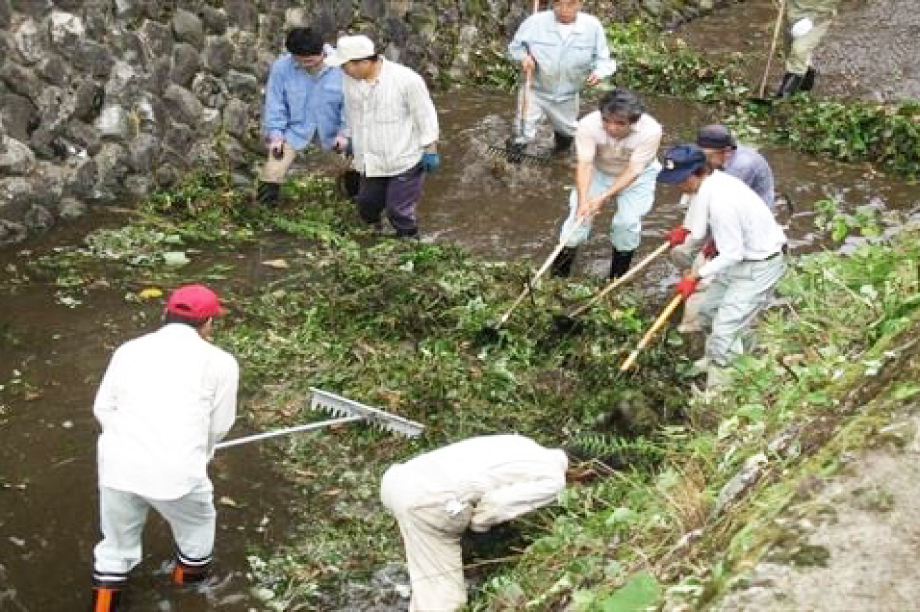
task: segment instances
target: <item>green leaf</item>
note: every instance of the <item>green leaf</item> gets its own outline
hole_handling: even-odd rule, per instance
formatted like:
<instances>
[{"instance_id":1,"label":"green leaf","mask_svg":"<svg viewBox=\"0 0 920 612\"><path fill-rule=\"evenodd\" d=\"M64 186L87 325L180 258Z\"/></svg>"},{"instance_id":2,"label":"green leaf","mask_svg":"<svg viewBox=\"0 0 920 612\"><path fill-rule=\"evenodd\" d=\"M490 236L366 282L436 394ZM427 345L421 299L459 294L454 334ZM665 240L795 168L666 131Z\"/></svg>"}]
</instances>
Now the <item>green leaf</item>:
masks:
<instances>
[{"instance_id":1,"label":"green leaf","mask_svg":"<svg viewBox=\"0 0 920 612\"><path fill-rule=\"evenodd\" d=\"M655 604L661 596L661 586L653 576L647 572L640 572L630 577L626 584L602 602L601 609L605 612L640 612Z\"/></svg>"}]
</instances>

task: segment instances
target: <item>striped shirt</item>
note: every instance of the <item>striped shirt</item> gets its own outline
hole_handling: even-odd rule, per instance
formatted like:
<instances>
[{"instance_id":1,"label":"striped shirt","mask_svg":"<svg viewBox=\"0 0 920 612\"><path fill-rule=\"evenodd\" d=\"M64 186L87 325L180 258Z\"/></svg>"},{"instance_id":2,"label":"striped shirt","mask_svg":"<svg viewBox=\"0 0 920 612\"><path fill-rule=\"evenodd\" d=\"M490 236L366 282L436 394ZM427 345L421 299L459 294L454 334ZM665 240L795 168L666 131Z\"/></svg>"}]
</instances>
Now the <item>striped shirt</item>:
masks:
<instances>
[{"instance_id":1,"label":"striped shirt","mask_svg":"<svg viewBox=\"0 0 920 612\"><path fill-rule=\"evenodd\" d=\"M437 113L424 81L416 72L400 64L381 59L382 64L378 75L373 81L357 80L347 76L343 80L345 103L345 116L354 150L354 164L356 169L369 177L384 177L398 175L416 166L420 161L425 147L437 141L439 133Z\"/></svg>"}]
</instances>

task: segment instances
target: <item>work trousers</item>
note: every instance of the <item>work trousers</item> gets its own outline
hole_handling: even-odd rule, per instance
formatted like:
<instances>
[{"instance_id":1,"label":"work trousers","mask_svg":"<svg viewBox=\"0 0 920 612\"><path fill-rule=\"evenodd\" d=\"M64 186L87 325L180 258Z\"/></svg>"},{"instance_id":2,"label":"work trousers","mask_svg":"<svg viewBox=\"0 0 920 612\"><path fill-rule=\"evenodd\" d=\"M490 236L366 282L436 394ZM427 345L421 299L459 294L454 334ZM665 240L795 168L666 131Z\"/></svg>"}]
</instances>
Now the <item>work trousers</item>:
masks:
<instances>
[{"instance_id":1,"label":"work trousers","mask_svg":"<svg viewBox=\"0 0 920 612\"><path fill-rule=\"evenodd\" d=\"M812 62L812 54L828 31L831 21L830 19L816 19L813 28L805 35L794 39L788 32L793 23L787 23L787 47L788 51L785 68L786 72L802 76L806 73Z\"/></svg>"},{"instance_id":2,"label":"work trousers","mask_svg":"<svg viewBox=\"0 0 920 612\"><path fill-rule=\"evenodd\" d=\"M652 161L633 183L616 195L616 211L612 221L611 236L613 247L619 251L633 251L639 247L641 236L641 218L650 211L654 202L654 197L657 175L661 167L657 161ZM569 214L561 230L561 237L567 237L566 246L574 248L585 242L591 233L592 218L583 219L579 226L575 227L578 203L577 190L573 189L569 199ZM617 178L594 168L588 194L592 197L600 194L610 188Z\"/></svg>"},{"instance_id":3,"label":"work trousers","mask_svg":"<svg viewBox=\"0 0 920 612\"><path fill-rule=\"evenodd\" d=\"M288 143L284 142L282 147L283 155L281 159L275 159L270 150L259 180L266 183L282 183L287 172L297 155L297 151Z\"/></svg>"},{"instance_id":4,"label":"work trousers","mask_svg":"<svg viewBox=\"0 0 920 612\"><path fill-rule=\"evenodd\" d=\"M154 500L129 492L104 487L100 487L100 523L103 539L94 549L94 579L99 583L117 584L126 581L128 574L142 559L142 535L149 508L154 508L168 523L175 541L177 556L182 563L190 567L206 566L210 563L214 545L216 518L211 482L207 482L184 496L174 500Z\"/></svg>"},{"instance_id":5,"label":"work trousers","mask_svg":"<svg viewBox=\"0 0 920 612\"><path fill-rule=\"evenodd\" d=\"M404 543L412 593L409 612L449 612L464 607L467 598L463 569L461 537L471 520L473 509L469 504L462 504L450 494L423 496L418 495L418 483L398 465L385 472L381 482L381 500L396 518Z\"/></svg>"},{"instance_id":6,"label":"work trousers","mask_svg":"<svg viewBox=\"0 0 920 612\"><path fill-rule=\"evenodd\" d=\"M531 88L527 95L527 106L524 118L523 125L521 119L521 103L524 92L523 87L518 94L518 105L514 130L516 142L527 143L532 142L536 137L538 124L545 117L550 121L553 131L571 137L575 135L580 104L577 92L572 98L560 101L555 101Z\"/></svg>"},{"instance_id":7,"label":"work trousers","mask_svg":"<svg viewBox=\"0 0 920 612\"><path fill-rule=\"evenodd\" d=\"M421 196L424 180L424 172L420 163L412 168L398 175L387 177L363 177L356 199L361 217L368 223L375 224L380 222L382 212L386 211L388 220L399 235L410 236L417 233L417 224L416 207Z\"/></svg>"},{"instance_id":8,"label":"work trousers","mask_svg":"<svg viewBox=\"0 0 920 612\"><path fill-rule=\"evenodd\" d=\"M700 310L700 320L704 328L711 328L706 343L705 353L710 363L719 368L725 367L732 358L744 352L744 337L760 310L768 304L774 289L786 270L784 255L779 254L762 261L743 261L733 265L714 277L706 292L706 298Z\"/></svg>"}]
</instances>

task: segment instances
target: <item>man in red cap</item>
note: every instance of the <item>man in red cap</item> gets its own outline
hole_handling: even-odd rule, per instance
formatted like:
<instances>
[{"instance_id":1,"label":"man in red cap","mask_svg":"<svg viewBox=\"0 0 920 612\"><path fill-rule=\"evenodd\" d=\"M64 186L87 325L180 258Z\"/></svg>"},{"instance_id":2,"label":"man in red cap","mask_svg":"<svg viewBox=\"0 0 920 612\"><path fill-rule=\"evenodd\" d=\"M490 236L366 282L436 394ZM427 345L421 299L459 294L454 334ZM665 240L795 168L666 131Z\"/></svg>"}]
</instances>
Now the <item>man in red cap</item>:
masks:
<instances>
[{"instance_id":1,"label":"man in red cap","mask_svg":"<svg viewBox=\"0 0 920 612\"><path fill-rule=\"evenodd\" d=\"M98 468L102 540L94 549L93 588L93 612L116 611L129 573L141 560L141 537L148 511L152 506L169 524L175 541L176 557L172 578L177 585L201 581L206 575L212 559L216 514L213 502L213 487L206 470L216 443L224 437L235 421L239 367L234 357L209 342L214 318L224 313L216 294L203 285L186 285L175 290L168 299L161 329L129 341L115 351L98 390L93 411L103 430L98 441Z\"/></svg>"}]
</instances>

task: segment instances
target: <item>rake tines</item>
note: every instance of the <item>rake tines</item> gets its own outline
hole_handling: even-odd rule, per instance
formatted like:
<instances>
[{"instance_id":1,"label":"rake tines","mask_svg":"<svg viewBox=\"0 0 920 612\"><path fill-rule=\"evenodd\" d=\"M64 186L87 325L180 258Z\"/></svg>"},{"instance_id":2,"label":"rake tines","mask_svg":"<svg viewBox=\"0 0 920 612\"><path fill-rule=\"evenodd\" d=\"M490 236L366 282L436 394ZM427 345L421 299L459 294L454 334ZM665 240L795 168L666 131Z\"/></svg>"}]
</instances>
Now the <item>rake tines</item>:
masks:
<instances>
[{"instance_id":1,"label":"rake tines","mask_svg":"<svg viewBox=\"0 0 920 612\"><path fill-rule=\"evenodd\" d=\"M342 418L354 417L365 421L374 426L399 433L411 438L420 435L424 428L422 424L384 411L338 395L310 387L312 395L310 405L311 409L316 410L320 409Z\"/></svg>"},{"instance_id":2,"label":"rake tines","mask_svg":"<svg viewBox=\"0 0 920 612\"><path fill-rule=\"evenodd\" d=\"M549 156L527 153L523 150L523 146L514 143L510 143L503 146L491 145L487 145L486 150L491 157L503 159L511 163L518 165L523 164L535 166L545 166L552 160Z\"/></svg>"}]
</instances>

